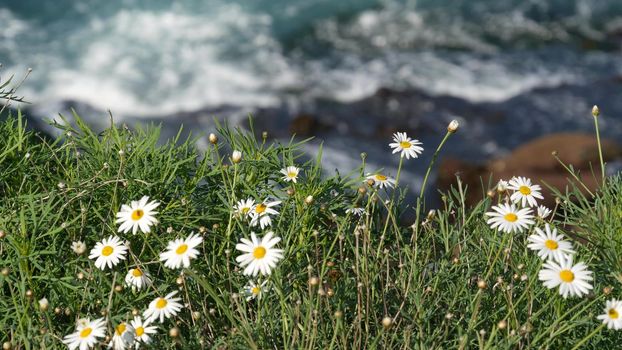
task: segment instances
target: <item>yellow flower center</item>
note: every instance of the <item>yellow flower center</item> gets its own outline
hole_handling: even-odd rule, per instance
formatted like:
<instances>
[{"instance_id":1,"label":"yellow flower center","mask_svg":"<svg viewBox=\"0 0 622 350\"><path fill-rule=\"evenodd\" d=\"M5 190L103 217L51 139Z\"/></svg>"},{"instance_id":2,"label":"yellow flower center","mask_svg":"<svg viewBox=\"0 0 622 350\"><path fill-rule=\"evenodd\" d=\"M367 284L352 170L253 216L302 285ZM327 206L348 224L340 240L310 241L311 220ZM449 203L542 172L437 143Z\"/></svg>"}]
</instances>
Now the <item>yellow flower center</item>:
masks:
<instances>
[{"instance_id":1,"label":"yellow flower center","mask_svg":"<svg viewBox=\"0 0 622 350\"><path fill-rule=\"evenodd\" d=\"M243 214L247 214L250 209L249 207L245 207L241 209L241 210Z\"/></svg>"},{"instance_id":2,"label":"yellow flower center","mask_svg":"<svg viewBox=\"0 0 622 350\"><path fill-rule=\"evenodd\" d=\"M113 247L110 246L106 246L102 249L101 254L104 256L108 256L112 254L114 250Z\"/></svg>"},{"instance_id":3,"label":"yellow flower center","mask_svg":"<svg viewBox=\"0 0 622 350\"><path fill-rule=\"evenodd\" d=\"M517 215L513 213L509 213L505 215L504 218L506 221L513 222L517 221L518 219Z\"/></svg>"},{"instance_id":4,"label":"yellow flower center","mask_svg":"<svg viewBox=\"0 0 622 350\"><path fill-rule=\"evenodd\" d=\"M556 241L552 240L547 240L545 241L545 245L548 249L552 250L556 250L558 247L558 243Z\"/></svg>"},{"instance_id":5,"label":"yellow flower center","mask_svg":"<svg viewBox=\"0 0 622 350\"><path fill-rule=\"evenodd\" d=\"M410 142L406 141L401 141L399 144L401 148L406 149L410 148L413 145Z\"/></svg>"},{"instance_id":6,"label":"yellow flower center","mask_svg":"<svg viewBox=\"0 0 622 350\"><path fill-rule=\"evenodd\" d=\"M140 326L135 329L136 336L141 337L144 333L144 327Z\"/></svg>"},{"instance_id":7,"label":"yellow flower center","mask_svg":"<svg viewBox=\"0 0 622 350\"><path fill-rule=\"evenodd\" d=\"M121 335L125 332L126 328L126 324L125 323L121 323L116 327L116 331L117 335Z\"/></svg>"},{"instance_id":8,"label":"yellow flower center","mask_svg":"<svg viewBox=\"0 0 622 350\"><path fill-rule=\"evenodd\" d=\"M385 181L387 180L387 176L381 175L382 174L377 174L376 176L375 174L375 179L379 181Z\"/></svg>"},{"instance_id":9,"label":"yellow flower center","mask_svg":"<svg viewBox=\"0 0 622 350\"><path fill-rule=\"evenodd\" d=\"M166 307L168 303L164 298L159 298L156 303L156 305L155 305L157 309L162 309Z\"/></svg>"},{"instance_id":10,"label":"yellow flower center","mask_svg":"<svg viewBox=\"0 0 622 350\"><path fill-rule=\"evenodd\" d=\"M256 213L259 214L260 214L266 211L267 207L265 204L261 203L262 204L258 204L255 208Z\"/></svg>"},{"instance_id":11,"label":"yellow flower center","mask_svg":"<svg viewBox=\"0 0 622 350\"><path fill-rule=\"evenodd\" d=\"M610 317L612 319L617 319L619 318L619 314L617 310L613 308L608 311L609 318Z\"/></svg>"},{"instance_id":12,"label":"yellow flower center","mask_svg":"<svg viewBox=\"0 0 622 350\"><path fill-rule=\"evenodd\" d=\"M131 215L132 220L137 221L141 219L144 215L144 211L140 209L137 209L133 211Z\"/></svg>"},{"instance_id":13,"label":"yellow flower center","mask_svg":"<svg viewBox=\"0 0 622 350\"><path fill-rule=\"evenodd\" d=\"M294 172L288 172L287 176L290 178L294 178L298 175Z\"/></svg>"},{"instance_id":14,"label":"yellow flower center","mask_svg":"<svg viewBox=\"0 0 622 350\"><path fill-rule=\"evenodd\" d=\"M531 194L531 190L528 186L524 186L524 185L519 187L519 192L524 195L529 195Z\"/></svg>"},{"instance_id":15,"label":"yellow flower center","mask_svg":"<svg viewBox=\"0 0 622 350\"><path fill-rule=\"evenodd\" d=\"M81 339L82 338L87 338L92 332L92 328L88 327L82 330L79 335Z\"/></svg>"},{"instance_id":16,"label":"yellow flower center","mask_svg":"<svg viewBox=\"0 0 622 350\"><path fill-rule=\"evenodd\" d=\"M137 268L136 268L132 270L132 275L137 278L142 276L143 274L141 270Z\"/></svg>"},{"instance_id":17,"label":"yellow flower center","mask_svg":"<svg viewBox=\"0 0 622 350\"><path fill-rule=\"evenodd\" d=\"M253 251L253 256L257 259L263 259L266 254L266 249L262 246L257 246Z\"/></svg>"},{"instance_id":18,"label":"yellow flower center","mask_svg":"<svg viewBox=\"0 0 622 350\"><path fill-rule=\"evenodd\" d=\"M256 286L251 289L252 294L257 295L260 293L260 288Z\"/></svg>"},{"instance_id":19,"label":"yellow flower center","mask_svg":"<svg viewBox=\"0 0 622 350\"><path fill-rule=\"evenodd\" d=\"M186 244L181 244L176 250L176 254L180 255L184 254L187 250L188 249L188 245Z\"/></svg>"},{"instance_id":20,"label":"yellow flower center","mask_svg":"<svg viewBox=\"0 0 622 350\"><path fill-rule=\"evenodd\" d=\"M569 283L571 283L575 278L574 274L572 271L568 270L562 270L559 275L561 280L564 282Z\"/></svg>"}]
</instances>

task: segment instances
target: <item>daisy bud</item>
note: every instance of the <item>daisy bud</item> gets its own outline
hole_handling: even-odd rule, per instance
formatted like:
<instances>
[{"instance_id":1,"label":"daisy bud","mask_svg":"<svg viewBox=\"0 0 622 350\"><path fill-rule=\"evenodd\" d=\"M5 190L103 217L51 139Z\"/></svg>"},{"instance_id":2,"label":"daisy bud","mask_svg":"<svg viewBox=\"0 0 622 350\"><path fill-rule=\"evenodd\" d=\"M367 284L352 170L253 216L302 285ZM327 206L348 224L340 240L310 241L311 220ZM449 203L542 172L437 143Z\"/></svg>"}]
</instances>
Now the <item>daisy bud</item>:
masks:
<instances>
[{"instance_id":1,"label":"daisy bud","mask_svg":"<svg viewBox=\"0 0 622 350\"><path fill-rule=\"evenodd\" d=\"M7 277L9 275L10 271L10 269L6 267L4 267L1 271L0 273L5 277Z\"/></svg>"},{"instance_id":2,"label":"daisy bud","mask_svg":"<svg viewBox=\"0 0 622 350\"><path fill-rule=\"evenodd\" d=\"M483 290L484 289L487 287L487 283L483 280L478 280L477 284L478 288Z\"/></svg>"},{"instance_id":3,"label":"daisy bud","mask_svg":"<svg viewBox=\"0 0 622 350\"><path fill-rule=\"evenodd\" d=\"M209 309L209 314L213 316L214 315L216 314L216 309L212 308Z\"/></svg>"},{"instance_id":4,"label":"daisy bud","mask_svg":"<svg viewBox=\"0 0 622 350\"><path fill-rule=\"evenodd\" d=\"M212 225L212 229L214 230L218 230L220 228L220 224L216 223Z\"/></svg>"},{"instance_id":5,"label":"daisy bud","mask_svg":"<svg viewBox=\"0 0 622 350\"><path fill-rule=\"evenodd\" d=\"M328 288L330 289L327 289L326 293L328 297L330 297L334 296L335 293L333 289L332 288Z\"/></svg>"},{"instance_id":6,"label":"daisy bud","mask_svg":"<svg viewBox=\"0 0 622 350\"><path fill-rule=\"evenodd\" d=\"M41 311L46 311L48 309L49 305L48 299L44 297L38 301L39 307Z\"/></svg>"},{"instance_id":7,"label":"daisy bud","mask_svg":"<svg viewBox=\"0 0 622 350\"><path fill-rule=\"evenodd\" d=\"M64 189L66 185L65 184L64 182L59 182L57 185L58 188L62 190L63 189Z\"/></svg>"},{"instance_id":8,"label":"daisy bud","mask_svg":"<svg viewBox=\"0 0 622 350\"><path fill-rule=\"evenodd\" d=\"M12 345L11 342L7 342L9 341L5 342L4 341L2 348L4 350L10 350L12 349Z\"/></svg>"},{"instance_id":9,"label":"daisy bud","mask_svg":"<svg viewBox=\"0 0 622 350\"><path fill-rule=\"evenodd\" d=\"M447 129L449 133L453 133L457 131L459 127L459 122L456 120L452 120L449 124L447 128Z\"/></svg>"},{"instance_id":10,"label":"daisy bud","mask_svg":"<svg viewBox=\"0 0 622 350\"><path fill-rule=\"evenodd\" d=\"M614 287L608 286L607 286L603 288L603 292L605 295L609 295L612 292L613 288Z\"/></svg>"},{"instance_id":11,"label":"daisy bud","mask_svg":"<svg viewBox=\"0 0 622 350\"><path fill-rule=\"evenodd\" d=\"M118 152L119 156L124 156L125 153L123 149L120 149Z\"/></svg>"},{"instance_id":12,"label":"daisy bud","mask_svg":"<svg viewBox=\"0 0 622 350\"><path fill-rule=\"evenodd\" d=\"M166 232L170 234L171 233L173 233L173 229L170 225L168 228L167 226Z\"/></svg>"},{"instance_id":13,"label":"daisy bud","mask_svg":"<svg viewBox=\"0 0 622 350\"><path fill-rule=\"evenodd\" d=\"M447 313L445 316L446 319L448 320L452 319L454 315L451 313Z\"/></svg>"},{"instance_id":14,"label":"daisy bud","mask_svg":"<svg viewBox=\"0 0 622 350\"><path fill-rule=\"evenodd\" d=\"M193 319L197 320L200 319L201 315L201 313L197 311L193 311L195 312L192 312L192 315Z\"/></svg>"},{"instance_id":15,"label":"daisy bud","mask_svg":"<svg viewBox=\"0 0 622 350\"><path fill-rule=\"evenodd\" d=\"M433 209L432 209L428 212L427 217L427 219L430 220L434 219L435 215L436 215L436 211Z\"/></svg>"},{"instance_id":16,"label":"daisy bud","mask_svg":"<svg viewBox=\"0 0 622 350\"><path fill-rule=\"evenodd\" d=\"M334 317L338 319L342 318L343 316L343 312L339 310L338 310L334 312Z\"/></svg>"},{"instance_id":17,"label":"daisy bud","mask_svg":"<svg viewBox=\"0 0 622 350\"><path fill-rule=\"evenodd\" d=\"M308 281L309 285L313 286L317 286L319 283L319 278L314 276L308 279L310 280Z\"/></svg>"},{"instance_id":18,"label":"daisy bud","mask_svg":"<svg viewBox=\"0 0 622 350\"><path fill-rule=\"evenodd\" d=\"M305 198L305 202L307 205L311 205L314 201L314 197L311 195L310 195Z\"/></svg>"},{"instance_id":19,"label":"daisy bud","mask_svg":"<svg viewBox=\"0 0 622 350\"><path fill-rule=\"evenodd\" d=\"M385 329L389 329L392 325L393 323L393 319L391 317L385 316L382 320L382 325Z\"/></svg>"},{"instance_id":20,"label":"daisy bud","mask_svg":"<svg viewBox=\"0 0 622 350\"><path fill-rule=\"evenodd\" d=\"M208 231L207 230L205 226L200 226L199 229L199 233L204 234Z\"/></svg>"},{"instance_id":21,"label":"daisy bud","mask_svg":"<svg viewBox=\"0 0 622 350\"><path fill-rule=\"evenodd\" d=\"M176 327L169 329L169 336L173 338L175 338L179 336L179 329Z\"/></svg>"},{"instance_id":22,"label":"daisy bud","mask_svg":"<svg viewBox=\"0 0 622 350\"><path fill-rule=\"evenodd\" d=\"M1 230L0 231L0 239L4 238L6 235L5 231Z\"/></svg>"},{"instance_id":23,"label":"daisy bud","mask_svg":"<svg viewBox=\"0 0 622 350\"><path fill-rule=\"evenodd\" d=\"M115 292L119 292L123 291L123 286L121 285L116 285L114 288Z\"/></svg>"},{"instance_id":24,"label":"daisy bud","mask_svg":"<svg viewBox=\"0 0 622 350\"><path fill-rule=\"evenodd\" d=\"M182 277L178 277L176 280L176 282L178 285L182 285L183 283L184 282Z\"/></svg>"},{"instance_id":25,"label":"daisy bud","mask_svg":"<svg viewBox=\"0 0 622 350\"><path fill-rule=\"evenodd\" d=\"M295 190L292 188L288 188L287 191L286 191L289 196L291 196L295 194Z\"/></svg>"},{"instance_id":26,"label":"daisy bud","mask_svg":"<svg viewBox=\"0 0 622 350\"><path fill-rule=\"evenodd\" d=\"M77 275L77 279L80 280L84 279L84 277L85 277L83 272L79 272Z\"/></svg>"},{"instance_id":27,"label":"daisy bud","mask_svg":"<svg viewBox=\"0 0 622 350\"><path fill-rule=\"evenodd\" d=\"M489 190L488 192L487 190L487 195L489 198L493 198L495 196L495 192L493 190Z\"/></svg>"},{"instance_id":28,"label":"daisy bud","mask_svg":"<svg viewBox=\"0 0 622 350\"><path fill-rule=\"evenodd\" d=\"M218 142L218 138L214 133L210 133L209 138L210 143L215 144Z\"/></svg>"},{"instance_id":29,"label":"daisy bud","mask_svg":"<svg viewBox=\"0 0 622 350\"><path fill-rule=\"evenodd\" d=\"M30 299L33 297L33 293L32 290L28 289L30 290L28 290L25 292L25 296Z\"/></svg>"},{"instance_id":30,"label":"daisy bud","mask_svg":"<svg viewBox=\"0 0 622 350\"><path fill-rule=\"evenodd\" d=\"M506 328L507 326L507 322L504 320L500 320L502 321L499 321L497 325L498 329L502 330Z\"/></svg>"},{"instance_id":31,"label":"daisy bud","mask_svg":"<svg viewBox=\"0 0 622 350\"><path fill-rule=\"evenodd\" d=\"M31 154L30 153L26 153L24 157L27 159L30 158Z\"/></svg>"},{"instance_id":32,"label":"daisy bud","mask_svg":"<svg viewBox=\"0 0 622 350\"><path fill-rule=\"evenodd\" d=\"M58 315L62 313L62 309L58 307L54 308L54 312L57 316Z\"/></svg>"},{"instance_id":33,"label":"daisy bud","mask_svg":"<svg viewBox=\"0 0 622 350\"><path fill-rule=\"evenodd\" d=\"M522 270L524 268L524 264L520 264L516 267L520 270Z\"/></svg>"},{"instance_id":34,"label":"daisy bud","mask_svg":"<svg viewBox=\"0 0 622 350\"><path fill-rule=\"evenodd\" d=\"M268 133L267 131L263 131L262 134L262 139L265 140L268 138Z\"/></svg>"},{"instance_id":35,"label":"daisy bud","mask_svg":"<svg viewBox=\"0 0 622 350\"><path fill-rule=\"evenodd\" d=\"M240 151L236 150L234 150L232 154L232 162L234 163L238 163L240 162L242 157L242 153Z\"/></svg>"},{"instance_id":36,"label":"daisy bud","mask_svg":"<svg viewBox=\"0 0 622 350\"><path fill-rule=\"evenodd\" d=\"M485 336L487 332L485 331L487 330L481 329L479 332L479 333L481 336Z\"/></svg>"},{"instance_id":37,"label":"daisy bud","mask_svg":"<svg viewBox=\"0 0 622 350\"><path fill-rule=\"evenodd\" d=\"M132 315L134 316L138 316L140 314L140 310L136 309L133 309L132 311Z\"/></svg>"},{"instance_id":38,"label":"daisy bud","mask_svg":"<svg viewBox=\"0 0 622 350\"><path fill-rule=\"evenodd\" d=\"M332 261L329 261L325 264L329 267L334 267L335 265L336 264Z\"/></svg>"},{"instance_id":39,"label":"daisy bud","mask_svg":"<svg viewBox=\"0 0 622 350\"><path fill-rule=\"evenodd\" d=\"M362 195L364 195L366 192L367 191L366 188L361 186L361 187L358 188L358 192ZM368 180L367 183L369 184L370 181L374 182L372 181L374 180Z\"/></svg>"},{"instance_id":40,"label":"daisy bud","mask_svg":"<svg viewBox=\"0 0 622 350\"><path fill-rule=\"evenodd\" d=\"M520 280L522 281L526 281L528 278L529 277L525 274L522 274Z\"/></svg>"},{"instance_id":41,"label":"daisy bud","mask_svg":"<svg viewBox=\"0 0 622 350\"><path fill-rule=\"evenodd\" d=\"M76 242L72 242L71 248L76 254L80 255L84 254L86 250L86 246L84 242L80 241L74 241Z\"/></svg>"},{"instance_id":42,"label":"daisy bud","mask_svg":"<svg viewBox=\"0 0 622 350\"><path fill-rule=\"evenodd\" d=\"M600 115L600 111L598 106L596 105L594 105L592 109L592 113L593 117L598 117Z\"/></svg>"}]
</instances>

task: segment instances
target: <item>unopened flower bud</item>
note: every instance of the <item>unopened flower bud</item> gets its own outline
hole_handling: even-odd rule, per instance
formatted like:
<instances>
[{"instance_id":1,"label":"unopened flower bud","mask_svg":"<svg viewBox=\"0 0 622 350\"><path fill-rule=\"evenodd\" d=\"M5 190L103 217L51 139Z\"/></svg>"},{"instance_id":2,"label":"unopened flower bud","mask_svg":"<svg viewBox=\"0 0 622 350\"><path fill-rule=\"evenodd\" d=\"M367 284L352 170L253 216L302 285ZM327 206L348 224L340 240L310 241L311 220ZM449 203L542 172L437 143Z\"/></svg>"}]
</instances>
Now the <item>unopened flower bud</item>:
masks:
<instances>
[{"instance_id":1,"label":"unopened flower bud","mask_svg":"<svg viewBox=\"0 0 622 350\"><path fill-rule=\"evenodd\" d=\"M214 133L210 133L209 138L210 143L215 144L218 142L218 138Z\"/></svg>"},{"instance_id":2,"label":"unopened flower bud","mask_svg":"<svg viewBox=\"0 0 622 350\"><path fill-rule=\"evenodd\" d=\"M311 195L310 195L305 198L305 202L306 204L311 205L314 201L314 197Z\"/></svg>"},{"instance_id":3,"label":"unopened flower bud","mask_svg":"<svg viewBox=\"0 0 622 350\"><path fill-rule=\"evenodd\" d=\"M47 298L44 297L38 301L39 307L41 311L45 311L47 310L49 306L49 302Z\"/></svg>"},{"instance_id":4,"label":"unopened flower bud","mask_svg":"<svg viewBox=\"0 0 622 350\"><path fill-rule=\"evenodd\" d=\"M169 329L169 333L170 337L175 338L179 336L179 329L176 327Z\"/></svg>"},{"instance_id":5,"label":"unopened flower bud","mask_svg":"<svg viewBox=\"0 0 622 350\"><path fill-rule=\"evenodd\" d=\"M507 326L507 322L504 320L500 320L502 321L499 321L497 325L498 329L502 330L506 328Z\"/></svg>"},{"instance_id":6,"label":"unopened flower bud","mask_svg":"<svg viewBox=\"0 0 622 350\"><path fill-rule=\"evenodd\" d=\"M457 131L459 127L459 122L456 120L452 120L449 124L447 128L448 132L453 133Z\"/></svg>"},{"instance_id":7,"label":"unopened flower bud","mask_svg":"<svg viewBox=\"0 0 622 350\"><path fill-rule=\"evenodd\" d=\"M232 162L234 163L238 163L240 162L242 157L242 153L240 151L236 150L234 150L232 154Z\"/></svg>"},{"instance_id":8,"label":"unopened flower bud","mask_svg":"<svg viewBox=\"0 0 622 350\"><path fill-rule=\"evenodd\" d=\"M382 320L382 324L385 329L389 329L392 325L393 323L393 319L391 317L385 316Z\"/></svg>"},{"instance_id":9,"label":"unopened flower bud","mask_svg":"<svg viewBox=\"0 0 622 350\"><path fill-rule=\"evenodd\" d=\"M592 113L593 117L598 117L600 115L600 111L598 106L596 105L594 105L592 109Z\"/></svg>"}]
</instances>

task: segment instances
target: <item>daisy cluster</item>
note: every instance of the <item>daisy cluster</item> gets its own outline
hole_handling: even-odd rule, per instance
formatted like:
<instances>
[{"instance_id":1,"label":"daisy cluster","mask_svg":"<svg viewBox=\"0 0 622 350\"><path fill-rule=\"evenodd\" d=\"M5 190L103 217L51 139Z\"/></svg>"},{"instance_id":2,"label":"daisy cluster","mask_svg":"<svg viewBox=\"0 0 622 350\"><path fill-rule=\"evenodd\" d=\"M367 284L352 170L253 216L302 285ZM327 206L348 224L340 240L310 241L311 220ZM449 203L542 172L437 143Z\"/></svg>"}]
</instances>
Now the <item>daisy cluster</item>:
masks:
<instances>
[{"instance_id":1,"label":"daisy cluster","mask_svg":"<svg viewBox=\"0 0 622 350\"><path fill-rule=\"evenodd\" d=\"M573 263L576 252L573 247L572 243L547 222L543 228L533 227L533 233L527 237L527 247L538 255L544 262L538 276L545 286L550 289L558 288L559 294L564 298L571 296L581 297L587 295L592 289L593 272L589 270L584 262ZM487 222L491 228L506 233L521 233L530 229L536 222L532 208L537 207L536 216L542 221L551 214L551 210L544 206L537 203L537 199L543 199L540 186L532 183L531 179L524 177L514 177L508 181L500 180L496 188L499 193L506 194L505 203L501 203L492 207L492 211L485 213L489 218ZM622 302L614 299L607 302L604 315L597 316L610 328L622 329Z\"/></svg>"},{"instance_id":2,"label":"daisy cluster","mask_svg":"<svg viewBox=\"0 0 622 350\"><path fill-rule=\"evenodd\" d=\"M106 335L107 320L103 318L92 320L88 318L81 318L77 320L75 331L65 336L63 341L71 350L76 349L84 350L94 348L106 337L110 339L108 347L117 350L136 348L151 343L153 335L157 334L158 328L156 324L177 316L184 307L176 290L165 295L152 299L143 312L132 319L116 324L111 335ZM158 293L153 286L153 279L146 266L154 262L142 262L132 253L130 242L117 235L111 235L94 244L88 256L94 263L95 267L103 271L112 271L124 261L133 260L125 274L124 283L134 291L152 288ZM260 238L252 231L249 238L241 238L235 248L242 253L235 259L243 269L243 274L249 276L268 276L283 257L283 250L276 248L281 239L269 230ZM161 205L158 201L150 201L146 195L139 200L122 206L116 216L119 234L147 235L158 222L156 209ZM188 236L169 241L165 250L160 253L158 263L169 269L176 270L190 267L192 261L199 256L203 239L200 235L192 233ZM257 203L252 199L238 201L233 210L241 218L249 220L249 226L267 230L272 224L272 217L280 213L274 208L282 202L265 200ZM258 297L267 290L266 281L258 282L252 280L243 288L248 300ZM285 176L282 180L296 182L299 171L296 167L290 166L283 170ZM85 253L87 248L84 242L72 242L72 250L79 255Z\"/></svg>"}]
</instances>

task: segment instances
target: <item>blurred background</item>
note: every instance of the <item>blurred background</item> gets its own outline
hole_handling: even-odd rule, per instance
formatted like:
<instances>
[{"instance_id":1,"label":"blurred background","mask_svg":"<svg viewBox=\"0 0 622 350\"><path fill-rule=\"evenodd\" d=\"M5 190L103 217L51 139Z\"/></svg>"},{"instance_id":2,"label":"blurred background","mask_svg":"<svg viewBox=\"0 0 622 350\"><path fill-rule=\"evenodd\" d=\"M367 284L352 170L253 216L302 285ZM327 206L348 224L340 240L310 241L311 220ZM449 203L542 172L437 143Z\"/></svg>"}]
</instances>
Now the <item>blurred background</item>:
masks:
<instances>
[{"instance_id":1,"label":"blurred background","mask_svg":"<svg viewBox=\"0 0 622 350\"><path fill-rule=\"evenodd\" d=\"M323 141L326 170L346 173L360 165L360 152L368 153L368 172L381 169L394 176L399 158L388 156L391 133L401 130L424 142L425 152L421 160L407 162L403 178L416 193L428 161L452 118L461 121L461 128L445 149L438 177L453 176L455 172L482 175L495 166L492 161L513 156L511 151L541 136L562 132L573 132L556 142L575 144L580 132L593 133L592 105L598 104L602 110L601 123L604 136L616 140L622 133L622 0L189 0L185 1L139 0L102 1L98 0L0 0L0 77L22 76L29 66L34 70L18 92L33 104L23 106L32 126L53 133L44 121L74 108L93 125L105 127L109 109L118 123L151 122L162 123L167 135L174 134L182 123L189 132L209 134L215 118L246 126L248 114L254 115L257 132L267 130L272 138L286 140L294 133L300 137L317 136L305 147L313 153ZM614 142L610 161L620 156ZM549 157L550 149L539 155L535 149L532 157Z\"/></svg>"}]
</instances>

